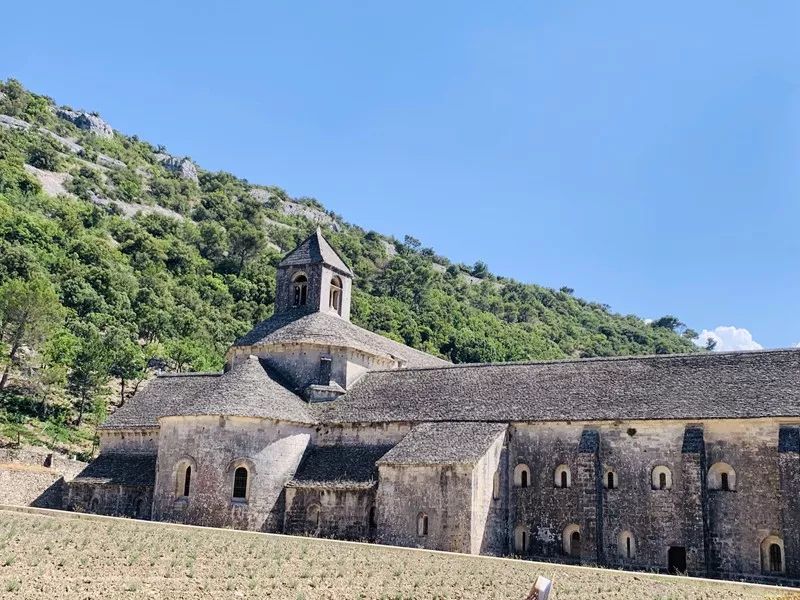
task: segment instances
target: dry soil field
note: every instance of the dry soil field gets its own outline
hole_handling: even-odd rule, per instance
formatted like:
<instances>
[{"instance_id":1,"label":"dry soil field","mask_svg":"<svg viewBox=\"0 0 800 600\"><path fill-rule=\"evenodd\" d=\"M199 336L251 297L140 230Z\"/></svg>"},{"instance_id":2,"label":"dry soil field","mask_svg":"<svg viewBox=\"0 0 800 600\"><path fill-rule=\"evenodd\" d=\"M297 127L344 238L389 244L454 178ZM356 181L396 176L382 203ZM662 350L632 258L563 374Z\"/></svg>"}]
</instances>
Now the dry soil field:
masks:
<instances>
[{"instance_id":1,"label":"dry soil field","mask_svg":"<svg viewBox=\"0 0 800 600\"><path fill-rule=\"evenodd\" d=\"M278 598L283 599L376 598L399 599L419 598L522 599L539 573L556 581L555 597L561 600L581 598L602 599L696 599L773 598L786 597L778 591L748 586L566 567L530 562L492 559L221 530L193 528L54 513L34 514L0 510L0 597L32 599L216 598Z\"/></svg>"}]
</instances>

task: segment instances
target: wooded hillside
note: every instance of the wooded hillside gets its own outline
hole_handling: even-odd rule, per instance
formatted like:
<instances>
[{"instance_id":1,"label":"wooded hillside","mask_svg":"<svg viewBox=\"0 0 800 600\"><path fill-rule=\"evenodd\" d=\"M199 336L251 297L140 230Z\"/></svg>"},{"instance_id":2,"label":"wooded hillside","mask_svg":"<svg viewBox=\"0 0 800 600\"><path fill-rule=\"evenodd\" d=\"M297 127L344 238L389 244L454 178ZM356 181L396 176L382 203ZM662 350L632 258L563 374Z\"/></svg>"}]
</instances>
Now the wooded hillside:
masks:
<instances>
[{"instance_id":1,"label":"wooded hillside","mask_svg":"<svg viewBox=\"0 0 800 600\"><path fill-rule=\"evenodd\" d=\"M278 187L253 185L226 172L207 172L187 158L170 156L164 148L115 131L96 114L57 106L52 99L26 91L13 79L0 85L0 434L65 448L90 448L94 425L105 416L111 402L119 405L147 374L147 365L178 371L220 369L227 345L273 311L276 262L319 225L357 274L352 320L369 329L457 363L697 351L694 332L669 315L650 324L635 316L614 314L607 305L577 298L568 287L555 290L494 276L483 262L472 266L451 263L410 236L401 241L347 223L311 198L291 198Z\"/></svg>"}]
</instances>

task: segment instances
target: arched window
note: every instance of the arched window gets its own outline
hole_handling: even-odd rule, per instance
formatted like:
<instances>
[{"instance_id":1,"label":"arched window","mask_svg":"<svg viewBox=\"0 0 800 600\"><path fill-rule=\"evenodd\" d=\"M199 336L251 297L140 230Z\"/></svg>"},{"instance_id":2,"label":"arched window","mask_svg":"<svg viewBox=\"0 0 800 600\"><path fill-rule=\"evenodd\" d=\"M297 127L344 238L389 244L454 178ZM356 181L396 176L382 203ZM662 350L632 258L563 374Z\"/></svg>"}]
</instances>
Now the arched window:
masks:
<instances>
[{"instance_id":1,"label":"arched window","mask_svg":"<svg viewBox=\"0 0 800 600\"><path fill-rule=\"evenodd\" d=\"M736 474L733 468L725 462L717 462L711 466L708 472L707 479L708 489L712 490L727 491L736 491Z\"/></svg>"},{"instance_id":2,"label":"arched window","mask_svg":"<svg viewBox=\"0 0 800 600\"><path fill-rule=\"evenodd\" d=\"M374 529L377 527L376 510L376 506L372 505L369 510L368 523L370 529Z\"/></svg>"},{"instance_id":3,"label":"arched window","mask_svg":"<svg viewBox=\"0 0 800 600\"><path fill-rule=\"evenodd\" d=\"M333 276L330 283L329 307L333 309L340 314L341 314L343 288L341 279L337 276Z\"/></svg>"},{"instance_id":4,"label":"arched window","mask_svg":"<svg viewBox=\"0 0 800 600\"><path fill-rule=\"evenodd\" d=\"M558 466L555 470L554 475L554 486L557 488L571 488L571 471L568 465L563 464Z\"/></svg>"},{"instance_id":5,"label":"arched window","mask_svg":"<svg viewBox=\"0 0 800 600\"><path fill-rule=\"evenodd\" d=\"M529 487L530 483L530 470L526 464L519 464L515 467L514 474L514 486L521 488L525 488Z\"/></svg>"},{"instance_id":6,"label":"arched window","mask_svg":"<svg viewBox=\"0 0 800 600\"><path fill-rule=\"evenodd\" d=\"M246 467L240 466L234 471L233 490L232 496L234 500L247 500L248 482L248 471Z\"/></svg>"},{"instance_id":7,"label":"arched window","mask_svg":"<svg viewBox=\"0 0 800 600\"><path fill-rule=\"evenodd\" d=\"M189 497L192 489L192 478L196 473L196 462L190 457L187 456L180 459L175 465L173 470L174 480L175 497L179 499Z\"/></svg>"},{"instance_id":8,"label":"arched window","mask_svg":"<svg viewBox=\"0 0 800 600\"><path fill-rule=\"evenodd\" d=\"M604 486L608 489L615 489L619 486L617 473L612 469L607 469L604 481Z\"/></svg>"},{"instance_id":9,"label":"arched window","mask_svg":"<svg viewBox=\"0 0 800 600\"><path fill-rule=\"evenodd\" d=\"M518 555L522 555L526 554L529 548L529 534L524 525L518 525L514 531L514 552Z\"/></svg>"},{"instance_id":10,"label":"arched window","mask_svg":"<svg viewBox=\"0 0 800 600\"><path fill-rule=\"evenodd\" d=\"M573 557L580 557L581 553L581 538L579 525L575 524L570 524L563 530L562 539L563 549L566 554Z\"/></svg>"},{"instance_id":11,"label":"arched window","mask_svg":"<svg viewBox=\"0 0 800 600\"><path fill-rule=\"evenodd\" d=\"M98 497L93 497L90 502L89 507L90 511L94 513L98 512L100 504L100 501Z\"/></svg>"},{"instance_id":12,"label":"arched window","mask_svg":"<svg viewBox=\"0 0 800 600\"><path fill-rule=\"evenodd\" d=\"M651 475L651 486L653 490L671 490L673 482L671 470L667 467L663 465L658 465L653 468Z\"/></svg>"},{"instance_id":13,"label":"arched window","mask_svg":"<svg viewBox=\"0 0 800 600\"><path fill-rule=\"evenodd\" d=\"M417 532L418 536L428 536L428 518L427 514L423 513L419 513L417 520Z\"/></svg>"},{"instance_id":14,"label":"arched window","mask_svg":"<svg viewBox=\"0 0 800 600\"><path fill-rule=\"evenodd\" d=\"M493 487L492 496L494 500L498 500L500 497L500 475L499 470L494 472L493 479Z\"/></svg>"},{"instance_id":15,"label":"arched window","mask_svg":"<svg viewBox=\"0 0 800 600\"><path fill-rule=\"evenodd\" d=\"M635 544L633 534L629 531L624 531L619 534L618 541L618 546L619 556L624 559L631 559L635 557Z\"/></svg>"},{"instance_id":16,"label":"arched window","mask_svg":"<svg viewBox=\"0 0 800 600\"><path fill-rule=\"evenodd\" d=\"M313 504L308 507L306 517L308 526L311 531L315 531L319 528L320 520L320 508L318 504Z\"/></svg>"},{"instance_id":17,"label":"arched window","mask_svg":"<svg viewBox=\"0 0 800 600\"><path fill-rule=\"evenodd\" d=\"M785 572L784 548L783 540L776 535L770 535L761 542L761 564L762 572L766 574L779 574Z\"/></svg>"},{"instance_id":18,"label":"arched window","mask_svg":"<svg viewBox=\"0 0 800 600\"><path fill-rule=\"evenodd\" d=\"M307 303L308 279L304 273L299 273L292 279L292 302L294 306L303 306Z\"/></svg>"}]
</instances>

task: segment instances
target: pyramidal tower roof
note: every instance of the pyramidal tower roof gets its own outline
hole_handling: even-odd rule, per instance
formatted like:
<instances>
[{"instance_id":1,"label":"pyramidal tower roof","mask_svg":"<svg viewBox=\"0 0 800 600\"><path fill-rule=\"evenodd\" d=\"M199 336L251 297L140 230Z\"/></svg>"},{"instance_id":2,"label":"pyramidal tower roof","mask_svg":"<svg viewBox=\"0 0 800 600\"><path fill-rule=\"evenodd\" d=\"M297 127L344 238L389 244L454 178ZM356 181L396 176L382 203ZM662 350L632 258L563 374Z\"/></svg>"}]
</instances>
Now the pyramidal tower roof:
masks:
<instances>
[{"instance_id":1,"label":"pyramidal tower roof","mask_svg":"<svg viewBox=\"0 0 800 600\"><path fill-rule=\"evenodd\" d=\"M340 256L332 247L323 236L320 228L318 227L315 232L282 259L278 266L283 267L317 264L322 263L348 276L353 277L353 273Z\"/></svg>"}]
</instances>

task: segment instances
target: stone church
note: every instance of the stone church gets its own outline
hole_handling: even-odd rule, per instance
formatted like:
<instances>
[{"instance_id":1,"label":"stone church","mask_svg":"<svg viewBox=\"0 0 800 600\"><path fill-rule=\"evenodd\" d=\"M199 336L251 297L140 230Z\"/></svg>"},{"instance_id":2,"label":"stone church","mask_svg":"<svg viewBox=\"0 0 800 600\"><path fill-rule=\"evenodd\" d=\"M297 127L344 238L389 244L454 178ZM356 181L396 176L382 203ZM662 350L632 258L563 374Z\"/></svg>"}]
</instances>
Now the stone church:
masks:
<instances>
[{"instance_id":1,"label":"stone church","mask_svg":"<svg viewBox=\"0 0 800 600\"><path fill-rule=\"evenodd\" d=\"M65 491L65 505L73 510L203 525L338 538L434 549L636 569L789 582L800 580L800 350L718 353L516 363L454 365L353 325L349 317L354 274L318 230L279 263L275 314L231 345L224 372L158 376L100 426L101 453Z\"/></svg>"}]
</instances>

